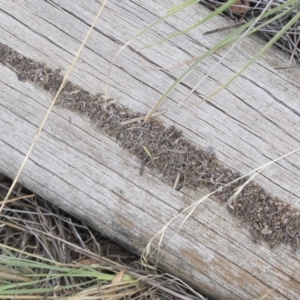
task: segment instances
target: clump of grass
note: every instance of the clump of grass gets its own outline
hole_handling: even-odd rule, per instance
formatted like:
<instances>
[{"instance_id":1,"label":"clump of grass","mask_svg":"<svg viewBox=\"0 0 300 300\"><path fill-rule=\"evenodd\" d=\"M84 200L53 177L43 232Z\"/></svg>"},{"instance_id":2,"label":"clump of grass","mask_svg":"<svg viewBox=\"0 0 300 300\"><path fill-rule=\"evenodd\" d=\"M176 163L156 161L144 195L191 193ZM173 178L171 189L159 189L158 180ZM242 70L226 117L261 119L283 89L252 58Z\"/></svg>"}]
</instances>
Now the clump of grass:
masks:
<instances>
[{"instance_id":1,"label":"clump of grass","mask_svg":"<svg viewBox=\"0 0 300 300\"><path fill-rule=\"evenodd\" d=\"M37 299L62 297L66 299L71 296L79 299L84 296L84 299L90 299L95 296L102 296L106 298L111 298L120 299L126 296L137 294L146 287L140 287L137 280L121 271L115 274L116 271L112 268L105 267L98 263L90 261L84 261L76 263L64 264L51 260L45 258L41 256L11 248L4 244L0 244L0 248L3 253L0 258L1 271L0 276L3 280L0 287L0 295L1 299L21 298L28 296Z\"/></svg>"},{"instance_id":2,"label":"clump of grass","mask_svg":"<svg viewBox=\"0 0 300 300\"><path fill-rule=\"evenodd\" d=\"M171 17L175 14L194 5L198 5L198 1L213 10L206 17L189 27L165 37L138 50L141 51L146 48L153 47L166 41L168 41L197 28L203 25L220 14L230 18L237 23L238 26L231 26L205 33L211 34L217 31L226 30L223 38L210 49L206 52L194 58L193 63L183 72L157 101L145 118L144 123L148 120L167 97L185 77L189 75L193 70L197 66L216 51L230 45L230 48L216 64L182 100L180 104L187 100L190 95L198 88L209 75L222 61L231 50L244 38L257 32L267 40L266 44L233 76L219 88L214 91L210 94L203 97L202 101L206 101L227 87L251 65L259 59L271 46L276 45L291 55L291 61L295 58L299 59L300 55L300 50L299 46L300 40L299 22L300 16L300 4L298 0L239 0L219 1L209 0L201 1L189 0L169 10L165 16L147 27L136 35L130 40L120 49L111 63L107 77L107 84L105 96L107 100L108 80L111 69L118 55L131 43L161 22Z\"/></svg>"},{"instance_id":3,"label":"clump of grass","mask_svg":"<svg viewBox=\"0 0 300 300\"><path fill-rule=\"evenodd\" d=\"M149 271L139 263L139 258L103 236L80 221L75 219L55 206L47 202L42 198L34 195L19 185L13 191L12 198L7 201L0 216L0 299L7 299L117 299L168 299L174 297L180 297L180 299L205 299L179 280L167 274L159 273L155 270ZM3 199L12 181L4 177L0 181L0 199Z\"/></svg>"},{"instance_id":4,"label":"clump of grass","mask_svg":"<svg viewBox=\"0 0 300 300\"><path fill-rule=\"evenodd\" d=\"M280 33L287 24L291 20L299 14L300 5L299 1L281 0L237 0L235 5L223 12L223 16L233 21L238 25L248 22L260 16L262 17L257 21L257 26L264 25L264 26L258 28L257 33L267 41L270 41L276 34ZM297 61L300 59L300 36L299 23L295 22L289 26L287 31L273 44L290 55L290 63L294 60ZM222 5L225 1L206 0L201 2L210 9L214 10ZM275 16L279 16L279 18L275 18L271 23L264 24L265 20L270 19ZM264 17L265 11L275 12Z\"/></svg>"}]
</instances>

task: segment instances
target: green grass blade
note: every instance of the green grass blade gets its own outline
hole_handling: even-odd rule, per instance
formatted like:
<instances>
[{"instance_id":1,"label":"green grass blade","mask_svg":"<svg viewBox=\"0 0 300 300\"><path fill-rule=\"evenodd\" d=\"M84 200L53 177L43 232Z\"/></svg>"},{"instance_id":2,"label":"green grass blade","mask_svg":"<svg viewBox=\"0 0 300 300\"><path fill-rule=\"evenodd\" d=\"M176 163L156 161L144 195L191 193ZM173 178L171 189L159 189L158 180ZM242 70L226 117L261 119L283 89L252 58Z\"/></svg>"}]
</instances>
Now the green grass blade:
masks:
<instances>
[{"instance_id":1,"label":"green grass blade","mask_svg":"<svg viewBox=\"0 0 300 300\"><path fill-rule=\"evenodd\" d=\"M174 7L168 11L166 15L148 26L133 37L130 41L132 41L144 34L155 26L172 16L182 10L198 2L200 2L196 0L190 0ZM229 0L232 1L236 1L234 0Z\"/></svg>"},{"instance_id":2,"label":"green grass blade","mask_svg":"<svg viewBox=\"0 0 300 300\"><path fill-rule=\"evenodd\" d=\"M237 1L235 0L230 0L215 10L210 13L204 18L200 21L187 28L183 30L170 35L165 38L160 40L160 41L147 45L139 49L139 51L148 48L158 45L166 41L186 33L196 28L197 28L213 18L214 17L220 14L231 6Z\"/></svg>"},{"instance_id":3,"label":"green grass blade","mask_svg":"<svg viewBox=\"0 0 300 300\"><path fill-rule=\"evenodd\" d=\"M300 13L297 13L277 34L255 55L252 58L246 65L229 80L223 85L208 96L202 101L205 101L217 94L225 88L227 87L239 76L252 64L266 51L288 31L300 18Z\"/></svg>"},{"instance_id":4,"label":"green grass blade","mask_svg":"<svg viewBox=\"0 0 300 300\"><path fill-rule=\"evenodd\" d=\"M58 286L45 288L37 287L39 288L31 287L33 288L28 287L27 288L28 284L19 283L8 285L7 284L7 289L5 290L0 289L0 298L2 298L2 295L16 295L37 294L41 294L47 292L53 292L53 291L55 287L55 291L71 289L76 288L90 284L96 283L98 281L94 279L87 282L80 283L66 286ZM43 282L44 281L37 281L30 284L32 285Z\"/></svg>"},{"instance_id":5,"label":"green grass blade","mask_svg":"<svg viewBox=\"0 0 300 300\"><path fill-rule=\"evenodd\" d=\"M107 101L108 97L108 94L109 80L112 68L116 60L120 53L136 39L144 34L152 28L165 20L172 16L178 12L191 5L194 4L199 1L194 0L190 0L180 5L178 5L168 11L166 15L155 22L148 26L133 37L128 41L121 48L116 54L110 64L108 70L106 77L105 82L104 100Z\"/></svg>"},{"instance_id":6,"label":"green grass blade","mask_svg":"<svg viewBox=\"0 0 300 300\"><path fill-rule=\"evenodd\" d=\"M217 63L205 76L184 98L179 104L180 105L193 93L210 74L221 62L226 56L229 52L233 50L236 45L240 42L240 40L254 33L263 27L273 22L291 12L295 9L291 8L290 9L282 12L281 13L274 16L263 23L262 23L256 27L252 28L251 27L253 23L257 20L257 18L245 24L250 29L247 29L243 35L239 37L238 36L233 38L230 42L227 42L223 45L224 47L230 44L234 44L233 45L228 51ZM235 33L240 30L240 29L233 32Z\"/></svg>"},{"instance_id":7,"label":"green grass blade","mask_svg":"<svg viewBox=\"0 0 300 300\"><path fill-rule=\"evenodd\" d=\"M189 0L187 1L182 3L175 6L168 11L168 13L172 13L175 12L175 13L182 10L187 7L197 3L202 2L198 0Z\"/></svg>"},{"instance_id":8,"label":"green grass blade","mask_svg":"<svg viewBox=\"0 0 300 300\"><path fill-rule=\"evenodd\" d=\"M165 99L170 93L199 63L216 51L220 49L233 43L239 39L238 35L245 30L250 27L254 23L256 19L254 19L241 26L225 37L225 38L215 45L208 51L204 54L200 56L168 89L161 98L157 101L153 107L148 113L144 121L145 122L150 118L153 113L162 103ZM257 31L261 28L285 15L285 14L290 13L294 9L291 5L298 3L298 0L291 0L287 3L281 4L281 5L267 11L262 18L266 18L269 16L271 16L277 12L283 10L280 14L274 15L273 17L261 24L249 31L246 35L247 37ZM275 40L274 38L272 39L273 43L281 37L284 33ZM282 9L288 8L285 10ZM233 80L238 76L237 75Z\"/></svg>"}]
</instances>

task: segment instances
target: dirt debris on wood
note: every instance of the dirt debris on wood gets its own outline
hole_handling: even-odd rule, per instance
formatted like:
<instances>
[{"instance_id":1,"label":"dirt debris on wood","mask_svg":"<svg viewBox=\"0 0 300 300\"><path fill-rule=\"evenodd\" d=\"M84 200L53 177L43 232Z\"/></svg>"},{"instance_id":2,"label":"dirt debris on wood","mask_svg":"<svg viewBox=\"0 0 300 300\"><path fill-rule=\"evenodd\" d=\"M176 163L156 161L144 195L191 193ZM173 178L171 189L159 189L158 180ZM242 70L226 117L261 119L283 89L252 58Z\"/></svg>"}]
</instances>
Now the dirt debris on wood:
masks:
<instances>
[{"instance_id":1,"label":"dirt debris on wood","mask_svg":"<svg viewBox=\"0 0 300 300\"><path fill-rule=\"evenodd\" d=\"M224 166L217 158L211 149L205 150L189 141L174 127L165 127L160 120L153 118L146 123L140 121L132 123L126 121L139 117L144 117L139 113L130 111L116 101L109 101L105 103L101 95L93 95L68 81L59 97L57 104L65 108L87 116L99 131L112 137L125 149L134 155L141 163L140 176L145 167L149 168L160 174L161 180L178 190L184 188L196 189L200 187L208 188L212 191L219 189L214 198L222 204L226 203L234 194L237 188L244 184L248 179L247 177L237 180L241 175ZM243 223L250 230L254 242L264 241L268 243L271 248L283 244L288 244L294 252L299 247L300 229L300 211L267 192L255 182L249 182L232 202L227 205L227 209ZM40 86L51 93L56 93L63 79L58 70L52 70L44 64L27 58L5 45L0 44L0 62L7 67L15 71L19 80L31 82ZM226 185L235 180L234 184Z\"/></svg>"}]
</instances>

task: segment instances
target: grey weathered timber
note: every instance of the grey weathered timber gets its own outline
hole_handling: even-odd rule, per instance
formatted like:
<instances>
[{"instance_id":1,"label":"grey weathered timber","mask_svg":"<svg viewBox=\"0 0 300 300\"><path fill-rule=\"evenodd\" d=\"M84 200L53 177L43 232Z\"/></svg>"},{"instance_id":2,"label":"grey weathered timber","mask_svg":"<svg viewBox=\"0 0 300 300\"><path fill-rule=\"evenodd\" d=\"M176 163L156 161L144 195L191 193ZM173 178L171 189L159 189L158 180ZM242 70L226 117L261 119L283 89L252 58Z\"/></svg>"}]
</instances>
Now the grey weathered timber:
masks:
<instances>
[{"instance_id":1,"label":"grey weathered timber","mask_svg":"<svg viewBox=\"0 0 300 300\"><path fill-rule=\"evenodd\" d=\"M19 181L35 192L43 196L72 214L81 218L110 237L135 250L142 251L150 238L180 210L204 195L207 191L176 191L162 182L157 174L146 169L143 176L139 176L140 162L118 146L114 140L95 130L86 118L64 109L55 107ZM300 72L297 68L281 70L275 69L287 64L289 58L273 48L224 91L208 102L199 104L200 98L194 93L182 107L176 106L188 92L212 67L228 49L216 53L195 69L161 106L168 110L159 118L169 125L175 125L189 139L201 147L213 147L218 158L229 167L244 174L299 147L300 134L299 125L300 104L298 83ZM256 299L269 293L268 299L300 299L299 253L292 254L286 246L271 250L264 243L253 245L249 232L224 209L220 214L221 206L210 199L201 204L179 232L173 237L179 223L173 224L167 233L163 245L173 238L160 261L161 266L195 286L212 298L227 299ZM146 113L186 67L182 63L202 54L225 34L202 35L207 31L229 24L221 17L179 38L139 53L134 50L192 24L209 13L202 6L198 5L172 18L136 41L121 54L112 70L109 86L109 96L134 111ZM99 1L40 0L18 1L0 0L0 41L27 57L45 63L52 68L60 68L63 74L68 68L100 6ZM109 2L68 80L94 94L104 92L106 75L111 61L122 45L146 26L165 14L179 0L157 1L116 1ZM19 81L14 71L0 65L0 171L12 177L16 174L53 96L28 82ZM299 155L297 153L267 168L256 180L267 190L299 208L299 178L300 172ZM232 76L264 43L257 38L253 37L244 40L231 52L198 89L201 95L208 94ZM151 63L162 68L167 70L150 68Z\"/></svg>"}]
</instances>

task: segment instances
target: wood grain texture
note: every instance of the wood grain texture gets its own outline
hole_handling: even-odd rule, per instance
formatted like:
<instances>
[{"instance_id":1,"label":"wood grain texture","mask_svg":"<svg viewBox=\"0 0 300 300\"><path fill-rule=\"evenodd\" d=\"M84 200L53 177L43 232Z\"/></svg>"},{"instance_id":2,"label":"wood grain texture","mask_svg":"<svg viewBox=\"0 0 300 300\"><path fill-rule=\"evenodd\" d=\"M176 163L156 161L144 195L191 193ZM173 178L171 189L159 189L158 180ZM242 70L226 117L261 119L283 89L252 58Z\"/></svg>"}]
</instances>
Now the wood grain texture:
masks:
<instances>
[{"instance_id":1,"label":"wood grain texture","mask_svg":"<svg viewBox=\"0 0 300 300\"><path fill-rule=\"evenodd\" d=\"M144 176L139 176L140 163L119 147L114 140L94 130L87 119L56 106L20 179L22 183L74 215L87 220L90 224L128 247L141 251L153 235L180 210L201 197L206 191L193 192L188 190L178 192L161 182L158 175L146 170ZM176 107L184 96L211 68L226 50L220 51L202 64L174 91L163 105L168 111L160 118L168 125L174 125L183 132L185 137L202 147L212 146L220 160L232 169L244 173L299 147L300 133L298 129L300 108L298 89L299 70L274 70L286 63L289 59L273 49L248 70L224 91L208 102L197 105L200 100L199 94L207 94L231 77L264 43L255 38L245 40L232 52L223 61L189 100L184 107ZM224 210L220 215L220 205L208 199L199 207L172 241L161 259L161 265L171 272L181 274L182 278L201 289L212 298L233 299L254 299L269 293L269 299L300 299L299 253L292 254L284 247L270 251L265 244L254 245L247 231ZM186 67L182 66L166 70L151 69L143 61L161 68L167 68L191 59L209 49L222 35L203 36L203 32L222 26L226 23L221 17L203 27L157 47L137 53L135 50L151 42L192 24L208 13L200 4L169 20L135 42L121 54L112 70L109 95L134 111L146 113ZM67 69L100 6L96 1L47 1L34 0L17 2L0 0L0 42L37 61L42 61L53 68ZM115 54L128 39L159 17L180 1L110 1L96 27L69 79L92 94L103 93L109 64ZM51 100L51 95L27 82L18 81L16 74L2 65L0 71L0 171L14 177ZM269 168L255 179L266 189L298 207L299 155L295 154ZM165 246L180 223L175 223L166 234Z\"/></svg>"}]
</instances>

